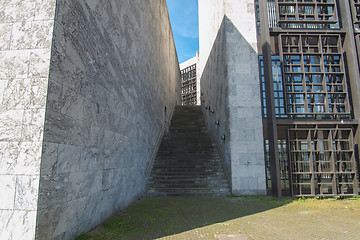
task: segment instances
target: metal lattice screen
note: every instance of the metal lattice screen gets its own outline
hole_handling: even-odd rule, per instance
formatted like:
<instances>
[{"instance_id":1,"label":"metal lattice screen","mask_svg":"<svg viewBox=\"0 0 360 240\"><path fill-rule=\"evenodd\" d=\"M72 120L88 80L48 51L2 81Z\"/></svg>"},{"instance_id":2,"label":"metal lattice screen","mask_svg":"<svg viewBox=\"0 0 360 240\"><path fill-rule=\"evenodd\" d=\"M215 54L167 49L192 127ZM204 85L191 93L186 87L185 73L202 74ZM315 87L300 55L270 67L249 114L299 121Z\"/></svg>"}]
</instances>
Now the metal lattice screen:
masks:
<instances>
[{"instance_id":1,"label":"metal lattice screen","mask_svg":"<svg viewBox=\"0 0 360 240\"><path fill-rule=\"evenodd\" d=\"M196 105L197 103L197 87L196 89L197 73L196 64L194 64L186 68L181 71L181 76L182 96L182 105Z\"/></svg>"},{"instance_id":2,"label":"metal lattice screen","mask_svg":"<svg viewBox=\"0 0 360 240\"><path fill-rule=\"evenodd\" d=\"M280 50L280 55L283 61L283 70L284 78L287 114L299 117L323 116L326 115L330 117L335 118L341 115L349 116L350 110L348 95L348 90L345 71L342 46L342 37L338 34L279 34Z\"/></svg>"},{"instance_id":3,"label":"metal lattice screen","mask_svg":"<svg viewBox=\"0 0 360 240\"><path fill-rule=\"evenodd\" d=\"M360 26L360 0L351 0L352 4L352 9L353 17L353 21L356 27L359 28Z\"/></svg>"},{"instance_id":4,"label":"metal lattice screen","mask_svg":"<svg viewBox=\"0 0 360 240\"><path fill-rule=\"evenodd\" d=\"M304 128L297 126L288 130L290 145L290 161L293 196L338 196L358 195L358 186L357 171L354 153L354 145L353 132L352 128L343 128L338 126L333 128L320 127L316 126L312 128Z\"/></svg>"},{"instance_id":5,"label":"metal lattice screen","mask_svg":"<svg viewBox=\"0 0 360 240\"><path fill-rule=\"evenodd\" d=\"M287 148L287 143L286 139L280 139L279 138L278 143L279 158L280 168L281 188L284 190L290 190L289 173L289 164ZM270 170L269 151L269 140L265 139L265 148L266 170L267 188L271 190L271 174Z\"/></svg>"},{"instance_id":6,"label":"metal lattice screen","mask_svg":"<svg viewBox=\"0 0 360 240\"><path fill-rule=\"evenodd\" d=\"M295 0L291 1L285 0L273 0L270 2L275 2L277 13L276 17L278 23L281 28L312 28L319 29L334 28L338 22L338 17L336 4L336 0Z\"/></svg>"}]
</instances>

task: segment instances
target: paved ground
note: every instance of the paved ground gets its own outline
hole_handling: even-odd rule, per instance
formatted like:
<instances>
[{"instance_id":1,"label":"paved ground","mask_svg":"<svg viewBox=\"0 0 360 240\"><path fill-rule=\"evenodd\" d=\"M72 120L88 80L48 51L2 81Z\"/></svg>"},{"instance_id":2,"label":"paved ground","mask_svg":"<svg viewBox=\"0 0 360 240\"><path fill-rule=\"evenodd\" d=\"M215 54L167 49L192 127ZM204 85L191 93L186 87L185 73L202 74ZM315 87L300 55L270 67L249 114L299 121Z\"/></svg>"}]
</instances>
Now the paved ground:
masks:
<instances>
[{"instance_id":1,"label":"paved ground","mask_svg":"<svg viewBox=\"0 0 360 240\"><path fill-rule=\"evenodd\" d=\"M217 239L221 240L234 239L332 239L360 239L360 198L337 200L332 199L322 200L313 199L305 200L285 200L280 203L268 198L244 197L246 198L169 198L147 199L138 202L132 205L122 213L91 232L77 239Z\"/></svg>"}]
</instances>

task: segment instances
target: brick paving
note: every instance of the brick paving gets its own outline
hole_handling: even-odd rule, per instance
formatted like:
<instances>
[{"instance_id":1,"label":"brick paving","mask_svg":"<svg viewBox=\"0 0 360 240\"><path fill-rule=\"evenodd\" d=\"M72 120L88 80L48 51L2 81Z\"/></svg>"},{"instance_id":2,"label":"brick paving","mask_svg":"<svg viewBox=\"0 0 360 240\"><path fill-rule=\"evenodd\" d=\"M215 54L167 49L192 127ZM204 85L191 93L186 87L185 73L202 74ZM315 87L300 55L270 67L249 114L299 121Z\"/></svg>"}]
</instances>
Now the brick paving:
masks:
<instances>
[{"instance_id":1,"label":"brick paving","mask_svg":"<svg viewBox=\"0 0 360 240\"><path fill-rule=\"evenodd\" d=\"M314 199L304 200L289 200L278 202L268 198L244 197L246 198L163 198L145 199L133 204L119 215L86 235L78 239L215 239L224 240L241 239L245 240L254 239L360 239L360 199L330 200L318 200Z\"/></svg>"}]
</instances>

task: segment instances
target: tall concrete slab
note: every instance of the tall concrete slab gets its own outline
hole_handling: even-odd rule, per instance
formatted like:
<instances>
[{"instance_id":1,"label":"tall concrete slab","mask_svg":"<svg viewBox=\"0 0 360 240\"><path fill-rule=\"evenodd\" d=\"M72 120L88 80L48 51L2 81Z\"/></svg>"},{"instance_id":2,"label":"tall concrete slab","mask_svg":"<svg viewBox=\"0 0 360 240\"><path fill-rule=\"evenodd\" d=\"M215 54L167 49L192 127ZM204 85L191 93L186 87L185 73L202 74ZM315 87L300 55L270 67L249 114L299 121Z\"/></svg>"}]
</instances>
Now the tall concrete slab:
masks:
<instances>
[{"instance_id":1,"label":"tall concrete slab","mask_svg":"<svg viewBox=\"0 0 360 240\"><path fill-rule=\"evenodd\" d=\"M43 0L20 1L6 0L0 3L0 99L0 144L2 160L0 164L0 198L6 200L0 202L0 239L70 239L89 230L125 207L143 193L146 181L146 170L158 142L166 128L165 124L170 121L174 106L180 102L180 71L165 0L150 1L132 0L101 1Z\"/></svg>"},{"instance_id":2,"label":"tall concrete slab","mask_svg":"<svg viewBox=\"0 0 360 240\"><path fill-rule=\"evenodd\" d=\"M200 62L206 62L201 78L201 87L203 94L204 106L210 129L212 129L219 146L223 153L226 166L231 176L232 193L236 195L266 195L264 149L259 75L255 8L254 1L246 0L223 0L223 8L214 9L201 8L201 6L205 6L205 0L199 0L200 22L208 22L213 25L211 33L200 29L200 51L202 42L205 42L205 49L212 44L208 59L207 52L200 54ZM201 19L202 11L223 11L222 22L214 39L214 30L218 28L218 19Z\"/></svg>"}]
</instances>

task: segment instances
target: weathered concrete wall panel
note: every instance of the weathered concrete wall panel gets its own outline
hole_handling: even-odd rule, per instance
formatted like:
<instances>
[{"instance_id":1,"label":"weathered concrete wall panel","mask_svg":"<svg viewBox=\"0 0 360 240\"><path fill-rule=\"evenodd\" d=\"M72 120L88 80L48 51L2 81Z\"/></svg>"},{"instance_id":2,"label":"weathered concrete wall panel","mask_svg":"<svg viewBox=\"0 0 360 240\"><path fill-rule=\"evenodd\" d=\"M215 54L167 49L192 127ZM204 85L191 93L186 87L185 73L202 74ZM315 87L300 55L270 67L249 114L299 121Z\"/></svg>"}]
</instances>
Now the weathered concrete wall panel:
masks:
<instances>
[{"instance_id":1,"label":"weathered concrete wall panel","mask_svg":"<svg viewBox=\"0 0 360 240\"><path fill-rule=\"evenodd\" d=\"M44 140L41 170L37 232L37 239L69 239L96 226L140 196L145 188L146 178L144 173L153 151L165 120L165 106L168 112L167 117L169 123L176 100L180 100L180 72L165 1L119 0L110 1L58 0L57 5L46 112Z\"/></svg>"},{"instance_id":2,"label":"weathered concrete wall panel","mask_svg":"<svg viewBox=\"0 0 360 240\"><path fill-rule=\"evenodd\" d=\"M208 106L216 112L208 117L209 125L216 129L215 137L219 139L225 134L225 141L219 141L224 153L226 165L231 167L231 177L232 193L236 195L246 195L251 194L266 195L264 150L259 76L255 16L255 7L253 1L233 0L224 0L223 12L225 16L213 46L201 79L205 102L204 106ZM214 121L219 121L220 125L214 127ZM212 24L218 25L216 18Z\"/></svg>"},{"instance_id":3,"label":"weathered concrete wall panel","mask_svg":"<svg viewBox=\"0 0 360 240\"><path fill-rule=\"evenodd\" d=\"M259 71L257 45L256 19L254 1L250 0L226 0L225 7L226 15L229 19L226 26L226 62L228 66L229 96L229 117L231 133L231 144L230 144L232 164L232 186L233 194L240 195L246 195L251 194L262 195L266 195L265 172L264 149L261 105Z\"/></svg>"},{"instance_id":4,"label":"weathered concrete wall panel","mask_svg":"<svg viewBox=\"0 0 360 240\"><path fill-rule=\"evenodd\" d=\"M41 152L43 137L43 130L50 60L51 41L53 30L53 23L55 8L55 0L5 0L0 2L0 239L34 239L35 235L36 217L40 171Z\"/></svg>"}]
</instances>

